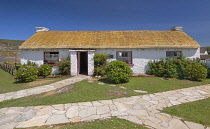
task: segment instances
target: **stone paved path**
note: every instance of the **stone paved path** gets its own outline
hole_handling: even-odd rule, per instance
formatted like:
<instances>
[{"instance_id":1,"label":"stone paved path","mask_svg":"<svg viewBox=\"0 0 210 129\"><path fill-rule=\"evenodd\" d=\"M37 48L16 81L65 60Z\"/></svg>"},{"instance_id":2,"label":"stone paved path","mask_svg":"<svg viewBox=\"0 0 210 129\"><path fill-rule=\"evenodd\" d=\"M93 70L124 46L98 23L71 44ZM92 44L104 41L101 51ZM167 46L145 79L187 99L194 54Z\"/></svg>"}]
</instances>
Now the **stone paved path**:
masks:
<instances>
[{"instance_id":1,"label":"stone paved path","mask_svg":"<svg viewBox=\"0 0 210 129\"><path fill-rule=\"evenodd\" d=\"M16 107L4 108L0 109L0 129L21 128L27 127L47 125L64 123L86 121L90 121L100 119L105 119L109 118L114 117L122 118L141 125L143 124L149 126L150 128L167 129L210 129L210 128L196 123L186 121L182 121L178 118L169 115L164 113L159 113L163 108L181 104L187 102L191 102L204 99L210 97L210 84L206 85L188 88L158 93L150 94L139 96L135 96L110 100L106 100L87 102L74 103L45 106Z\"/></svg>"},{"instance_id":2,"label":"stone paved path","mask_svg":"<svg viewBox=\"0 0 210 129\"><path fill-rule=\"evenodd\" d=\"M72 77L55 83L53 83L48 85L40 86L34 88L26 89L18 91L10 92L2 94L0 94L0 102L7 100L14 99L15 99L28 96L32 95L39 94L53 90L69 85L80 81L85 79L89 78L89 76L81 75L79 76Z\"/></svg>"}]
</instances>

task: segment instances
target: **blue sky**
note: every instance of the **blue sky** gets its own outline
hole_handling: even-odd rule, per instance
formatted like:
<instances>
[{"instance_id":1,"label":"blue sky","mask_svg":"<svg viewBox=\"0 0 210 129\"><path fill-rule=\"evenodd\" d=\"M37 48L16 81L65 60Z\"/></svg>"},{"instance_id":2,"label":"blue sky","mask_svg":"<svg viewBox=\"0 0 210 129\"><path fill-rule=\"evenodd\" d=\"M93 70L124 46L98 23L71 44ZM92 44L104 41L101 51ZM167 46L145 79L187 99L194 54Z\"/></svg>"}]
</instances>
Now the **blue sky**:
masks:
<instances>
[{"instance_id":1,"label":"blue sky","mask_svg":"<svg viewBox=\"0 0 210 129\"><path fill-rule=\"evenodd\" d=\"M210 0L0 0L0 39L6 39L25 40L35 33L34 27L46 27L51 30L72 31L87 31L120 30L168 30L172 27L177 26L184 26L183 31L192 37L202 46L210 46Z\"/></svg>"}]
</instances>

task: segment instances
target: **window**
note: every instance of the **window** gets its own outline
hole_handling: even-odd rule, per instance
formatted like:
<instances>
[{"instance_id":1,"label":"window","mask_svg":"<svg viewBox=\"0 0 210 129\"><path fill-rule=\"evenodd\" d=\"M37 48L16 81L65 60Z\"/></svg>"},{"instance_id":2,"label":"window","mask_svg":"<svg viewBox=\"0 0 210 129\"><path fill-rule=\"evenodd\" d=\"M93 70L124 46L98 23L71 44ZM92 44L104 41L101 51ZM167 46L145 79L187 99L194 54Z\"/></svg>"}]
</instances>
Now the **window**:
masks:
<instances>
[{"instance_id":1,"label":"window","mask_svg":"<svg viewBox=\"0 0 210 129\"><path fill-rule=\"evenodd\" d=\"M182 52L180 51L166 51L166 57L171 58L179 58L181 56Z\"/></svg>"},{"instance_id":2,"label":"window","mask_svg":"<svg viewBox=\"0 0 210 129\"><path fill-rule=\"evenodd\" d=\"M55 62L59 61L59 52L44 52L44 63L47 64L55 64Z\"/></svg>"},{"instance_id":3,"label":"window","mask_svg":"<svg viewBox=\"0 0 210 129\"><path fill-rule=\"evenodd\" d=\"M117 60L125 62L129 64L132 64L132 52L130 51L118 51L117 54Z\"/></svg>"}]
</instances>

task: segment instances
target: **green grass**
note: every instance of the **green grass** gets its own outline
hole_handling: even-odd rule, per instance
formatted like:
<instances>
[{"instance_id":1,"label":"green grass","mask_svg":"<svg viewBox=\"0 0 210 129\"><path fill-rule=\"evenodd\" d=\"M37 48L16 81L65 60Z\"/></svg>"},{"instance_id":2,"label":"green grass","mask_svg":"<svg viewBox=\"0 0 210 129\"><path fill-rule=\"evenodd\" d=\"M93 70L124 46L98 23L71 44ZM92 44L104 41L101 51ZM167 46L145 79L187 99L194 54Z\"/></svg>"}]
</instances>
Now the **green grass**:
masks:
<instances>
[{"instance_id":1,"label":"green grass","mask_svg":"<svg viewBox=\"0 0 210 129\"><path fill-rule=\"evenodd\" d=\"M166 108L165 109L160 112L162 112L173 115L173 116L177 116L182 118L187 121L190 121L198 123L209 126L210 128L210 98L200 101L198 101L190 103L187 103L172 107Z\"/></svg>"},{"instance_id":2,"label":"green grass","mask_svg":"<svg viewBox=\"0 0 210 129\"><path fill-rule=\"evenodd\" d=\"M0 68L0 87L1 91L0 89L0 94L9 92L21 90L34 87L38 86L40 85L32 86L27 86L26 87L27 83L16 83L15 78L14 80L14 76L13 76L7 72L6 72ZM67 78L53 78L52 79L48 79L48 80L52 80L54 81L50 82L51 83L65 79ZM42 79L37 79L37 81L44 80ZM48 84L50 83L46 83L42 85Z\"/></svg>"},{"instance_id":3,"label":"green grass","mask_svg":"<svg viewBox=\"0 0 210 129\"><path fill-rule=\"evenodd\" d=\"M128 121L128 120L121 119L115 118L111 118L113 119L102 120L98 120L91 122L86 123L82 123L71 125L56 125L56 126L54 125L53 127L49 126L44 126L38 127L26 128L29 129L44 129L48 128L53 129L148 129L140 125L138 125Z\"/></svg>"},{"instance_id":4,"label":"green grass","mask_svg":"<svg viewBox=\"0 0 210 129\"><path fill-rule=\"evenodd\" d=\"M115 87L109 86L108 84L102 85L98 85L99 81L93 82L95 83L90 83L85 80L74 84L72 85L76 88L71 91L66 93L49 95L50 96L46 96L45 93L38 95L6 101L0 103L0 108L7 107L28 106L46 105L59 104L82 102L101 100L113 99L122 97L126 97L140 95L142 94L138 93L137 93L133 91L138 89L148 91L148 93L162 92L165 91L183 88L194 86L202 85L205 84L210 83L210 79L208 79L202 82L195 82L183 80L174 79L168 80L164 80L158 77L133 77L130 82L125 84L119 84ZM112 95L107 93L110 91L125 91L129 93L126 95ZM123 89L119 88L119 86L123 86L127 88L128 89ZM104 82L107 80L105 79L100 80Z\"/></svg>"}]
</instances>

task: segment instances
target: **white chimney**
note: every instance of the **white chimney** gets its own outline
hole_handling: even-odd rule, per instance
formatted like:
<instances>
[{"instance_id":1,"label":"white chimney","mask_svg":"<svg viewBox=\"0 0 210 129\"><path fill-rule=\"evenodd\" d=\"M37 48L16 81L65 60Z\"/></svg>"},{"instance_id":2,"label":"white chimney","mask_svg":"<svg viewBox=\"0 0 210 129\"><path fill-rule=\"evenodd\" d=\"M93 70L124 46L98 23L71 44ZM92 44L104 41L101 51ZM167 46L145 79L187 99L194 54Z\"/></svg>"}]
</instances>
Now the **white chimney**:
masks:
<instances>
[{"instance_id":1,"label":"white chimney","mask_svg":"<svg viewBox=\"0 0 210 129\"><path fill-rule=\"evenodd\" d=\"M184 27L178 26L174 27L173 27L169 30L174 31L182 31L182 28Z\"/></svg>"},{"instance_id":2,"label":"white chimney","mask_svg":"<svg viewBox=\"0 0 210 129\"><path fill-rule=\"evenodd\" d=\"M43 27L35 27L36 31L36 32L47 31L50 29Z\"/></svg>"}]
</instances>

